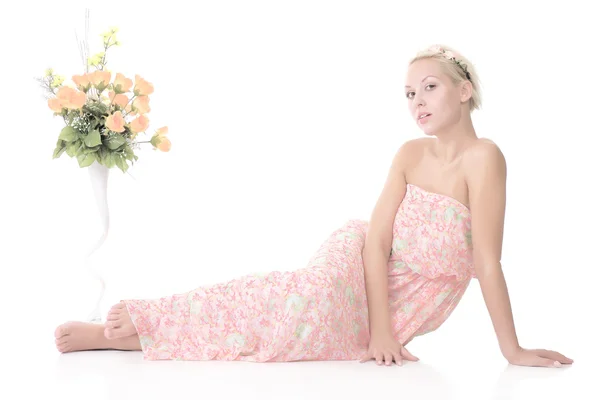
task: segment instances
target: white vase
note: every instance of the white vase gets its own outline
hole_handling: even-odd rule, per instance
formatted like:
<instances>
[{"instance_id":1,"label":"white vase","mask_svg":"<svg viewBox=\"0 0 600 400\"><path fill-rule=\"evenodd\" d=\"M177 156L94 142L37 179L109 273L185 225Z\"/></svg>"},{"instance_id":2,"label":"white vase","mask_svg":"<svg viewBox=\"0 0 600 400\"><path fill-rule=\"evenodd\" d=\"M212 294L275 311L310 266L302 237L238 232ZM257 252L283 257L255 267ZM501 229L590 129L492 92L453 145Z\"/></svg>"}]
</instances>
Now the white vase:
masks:
<instances>
[{"instance_id":1,"label":"white vase","mask_svg":"<svg viewBox=\"0 0 600 400\"><path fill-rule=\"evenodd\" d=\"M110 220L107 193L107 189L109 172L109 168L101 164L95 162L87 167L89 174L94 195L100 219L102 229L102 233L95 243L86 254L84 262L87 270L96 280L100 285L100 293L98 297L94 308L87 318L87 322L102 323L102 318L100 311L100 305L104 296L106 285L102 275L93 266L91 256L105 243L108 233Z\"/></svg>"}]
</instances>

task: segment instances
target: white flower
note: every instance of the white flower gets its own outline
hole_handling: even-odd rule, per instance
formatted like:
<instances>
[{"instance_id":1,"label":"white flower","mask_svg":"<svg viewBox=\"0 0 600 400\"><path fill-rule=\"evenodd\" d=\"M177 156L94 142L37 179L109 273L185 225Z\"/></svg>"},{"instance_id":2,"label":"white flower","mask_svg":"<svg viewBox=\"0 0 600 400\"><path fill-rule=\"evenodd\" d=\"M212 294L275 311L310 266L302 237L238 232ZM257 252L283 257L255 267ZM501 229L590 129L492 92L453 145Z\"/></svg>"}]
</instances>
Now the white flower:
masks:
<instances>
[{"instance_id":1,"label":"white flower","mask_svg":"<svg viewBox=\"0 0 600 400\"><path fill-rule=\"evenodd\" d=\"M434 51L439 53L443 53L444 50L443 50L441 46L437 45L434 45L429 48L430 51Z\"/></svg>"}]
</instances>

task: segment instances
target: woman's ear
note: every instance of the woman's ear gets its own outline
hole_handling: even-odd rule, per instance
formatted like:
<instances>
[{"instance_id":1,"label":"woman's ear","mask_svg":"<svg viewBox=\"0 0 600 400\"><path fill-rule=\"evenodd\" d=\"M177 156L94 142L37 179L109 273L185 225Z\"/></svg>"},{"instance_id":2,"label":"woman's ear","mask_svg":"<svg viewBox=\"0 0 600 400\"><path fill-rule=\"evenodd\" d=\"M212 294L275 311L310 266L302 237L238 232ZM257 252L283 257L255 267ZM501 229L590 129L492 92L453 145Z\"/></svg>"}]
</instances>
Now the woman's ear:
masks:
<instances>
[{"instance_id":1,"label":"woman's ear","mask_svg":"<svg viewBox=\"0 0 600 400\"><path fill-rule=\"evenodd\" d=\"M472 96L472 91L473 89L471 81L466 80L461 83L460 94L461 92L461 102L465 102L469 101Z\"/></svg>"}]
</instances>

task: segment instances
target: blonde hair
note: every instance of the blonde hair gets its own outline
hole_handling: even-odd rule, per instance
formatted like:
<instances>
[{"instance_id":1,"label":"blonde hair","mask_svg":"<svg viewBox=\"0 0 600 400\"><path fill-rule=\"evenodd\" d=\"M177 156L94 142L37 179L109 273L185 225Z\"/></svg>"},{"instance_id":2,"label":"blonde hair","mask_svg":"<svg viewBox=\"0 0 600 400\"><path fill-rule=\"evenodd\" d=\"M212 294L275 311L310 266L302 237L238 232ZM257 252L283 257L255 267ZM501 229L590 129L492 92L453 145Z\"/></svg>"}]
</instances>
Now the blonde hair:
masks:
<instances>
[{"instance_id":1,"label":"blonde hair","mask_svg":"<svg viewBox=\"0 0 600 400\"><path fill-rule=\"evenodd\" d=\"M411 59L408 64L409 66L418 60L427 59L433 59L439 62L444 71L454 84L456 85L464 81L470 81L472 85L472 95L469 101L469 108L471 112L476 109L481 109L482 102L481 95L481 86L478 75L472 63L458 52L449 46L441 45L433 45L424 50L418 52L416 56Z\"/></svg>"}]
</instances>

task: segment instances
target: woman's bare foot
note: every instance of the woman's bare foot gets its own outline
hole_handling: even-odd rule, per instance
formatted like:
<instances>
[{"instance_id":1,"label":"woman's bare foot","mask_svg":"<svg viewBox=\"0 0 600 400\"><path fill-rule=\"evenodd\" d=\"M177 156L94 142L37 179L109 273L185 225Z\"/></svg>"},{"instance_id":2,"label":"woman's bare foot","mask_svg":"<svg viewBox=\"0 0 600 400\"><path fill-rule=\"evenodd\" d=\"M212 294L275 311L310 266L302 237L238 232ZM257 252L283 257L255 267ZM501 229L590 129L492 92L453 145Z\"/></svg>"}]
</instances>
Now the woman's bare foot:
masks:
<instances>
[{"instance_id":1,"label":"woman's bare foot","mask_svg":"<svg viewBox=\"0 0 600 400\"><path fill-rule=\"evenodd\" d=\"M78 351L106 349L123 350L142 350L138 335L133 335L112 340L108 339L104 336L104 325L81 322L68 322L59 326L55 331L55 342L58 350L62 353Z\"/></svg>"},{"instance_id":2,"label":"woman's bare foot","mask_svg":"<svg viewBox=\"0 0 600 400\"><path fill-rule=\"evenodd\" d=\"M107 316L107 320L105 324L104 336L108 339L114 339L121 338L133 335L137 335L137 332L124 303L120 302L111 308Z\"/></svg>"}]
</instances>

